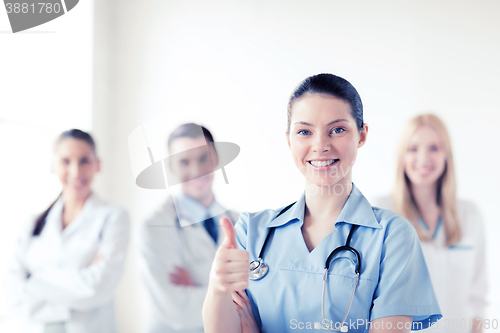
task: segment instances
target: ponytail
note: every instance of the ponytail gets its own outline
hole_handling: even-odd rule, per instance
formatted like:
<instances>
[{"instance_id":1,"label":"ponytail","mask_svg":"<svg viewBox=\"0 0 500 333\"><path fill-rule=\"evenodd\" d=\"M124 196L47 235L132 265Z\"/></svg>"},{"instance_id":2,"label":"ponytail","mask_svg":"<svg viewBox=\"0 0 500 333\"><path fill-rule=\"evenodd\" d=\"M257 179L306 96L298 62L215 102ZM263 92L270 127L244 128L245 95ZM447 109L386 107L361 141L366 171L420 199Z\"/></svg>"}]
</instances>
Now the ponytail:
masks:
<instances>
[{"instance_id":1,"label":"ponytail","mask_svg":"<svg viewBox=\"0 0 500 333\"><path fill-rule=\"evenodd\" d=\"M51 205L41 214L40 214L36 220L35 225L33 232L33 236L39 236L41 233L45 225L47 216L48 216L50 210L61 196L62 192L61 193Z\"/></svg>"}]
</instances>

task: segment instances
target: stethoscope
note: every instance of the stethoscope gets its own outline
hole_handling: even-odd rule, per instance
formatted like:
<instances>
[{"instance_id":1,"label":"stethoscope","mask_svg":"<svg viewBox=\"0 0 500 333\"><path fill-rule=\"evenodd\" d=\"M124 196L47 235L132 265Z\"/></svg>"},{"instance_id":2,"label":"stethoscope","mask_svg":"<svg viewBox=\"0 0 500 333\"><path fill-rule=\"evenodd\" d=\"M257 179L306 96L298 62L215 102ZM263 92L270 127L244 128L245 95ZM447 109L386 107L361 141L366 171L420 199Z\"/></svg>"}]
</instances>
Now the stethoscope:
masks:
<instances>
[{"instance_id":1,"label":"stethoscope","mask_svg":"<svg viewBox=\"0 0 500 333\"><path fill-rule=\"evenodd\" d=\"M325 314L324 303L327 279L330 266L330 260L338 253L342 251L350 251L356 256L357 260L355 271L356 274L349 304L345 315L339 327L337 328L322 326L322 329L332 331L345 331L344 325L350 310L356 288L358 284L361 267L361 257L357 250L351 247L350 243L354 232L360 225L352 225L345 245L338 247L332 251L326 260L324 271L322 295L322 323L325 323ZM263 262L263 257L266 246L273 233L274 233L275 227L271 227L269 231L257 259L250 262L249 279L254 281L262 279L269 271L269 266ZM282 210L276 217L276 218L285 212L297 202L294 202Z\"/></svg>"}]
</instances>

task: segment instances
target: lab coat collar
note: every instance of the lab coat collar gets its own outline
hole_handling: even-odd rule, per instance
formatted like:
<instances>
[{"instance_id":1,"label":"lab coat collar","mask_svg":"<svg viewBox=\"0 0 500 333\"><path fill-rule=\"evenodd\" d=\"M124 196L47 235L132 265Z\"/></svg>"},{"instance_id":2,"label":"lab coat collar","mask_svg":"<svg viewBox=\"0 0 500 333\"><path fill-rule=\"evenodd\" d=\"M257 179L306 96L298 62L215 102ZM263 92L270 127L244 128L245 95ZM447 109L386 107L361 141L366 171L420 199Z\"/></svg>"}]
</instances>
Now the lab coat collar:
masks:
<instances>
[{"instance_id":1,"label":"lab coat collar","mask_svg":"<svg viewBox=\"0 0 500 333\"><path fill-rule=\"evenodd\" d=\"M226 210L222 207L219 204L215 198L211 205L207 208L194 199L183 193L172 197L173 202L179 218L188 220L191 224L203 221L209 217L214 217L218 215L223 214Z\"/></svg>"},{"instance_id":2,"label":"lab coat collar","mask_svg":"<svg viewBox=\"0 0 500 333\"><path fill-rule=\"evenodd\" d=\"M54 205L52 206L46 219L46 223L44 228L47 228L53 232L63 235L67 235L71 233L78 228L80 224L84 221L87 213L91 208L98 200L97 196L92 192L86 200L80 212L70 224L63 230L62 227L62 216L64 204L64 197L61 195Z\"/></svg>"},{"instance_id":3,"label":"lab coat collar","mask_svg":"<svg viewBox=\"0 0 500 333\"><path fill-rule=\"evenodd\" d=\"M375 217L371 205L357 187L352 182L352 189L350 194L339 215L335 224L344 223L354 224L374 228L381 229L382 227ZM276 227L281 226L290 222L299 222L303 224L305 209L305 190L295 204L289 209L278 217L266 223L268 227Z\"/></svg>"}]
</instances>

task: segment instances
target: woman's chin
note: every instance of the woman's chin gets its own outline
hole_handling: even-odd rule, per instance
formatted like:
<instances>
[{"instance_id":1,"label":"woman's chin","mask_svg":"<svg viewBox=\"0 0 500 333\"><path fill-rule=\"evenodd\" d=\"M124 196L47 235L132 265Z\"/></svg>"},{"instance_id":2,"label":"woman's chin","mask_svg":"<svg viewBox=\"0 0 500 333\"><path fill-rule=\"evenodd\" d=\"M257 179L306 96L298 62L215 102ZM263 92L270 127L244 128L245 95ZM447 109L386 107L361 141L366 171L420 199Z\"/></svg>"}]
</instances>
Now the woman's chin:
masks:
<instances>
[{"instance_id":1,"label":"woman's chin","mask_svg":"<svg viewBox=\"0 0 500 333\"><path fill-rule=\"evenodd\" d=\"M440 177L433 176L429 176L427 177L411 177L414 179L410 179L411 182L413 186L425 187L430 186L434 186L437 182L439 178Z\"/></svg>"},{"instance_id":2,"label":"woman's chin","mask_svg":"<svg viewBox=\"0 0 500 333\"><path fill-rule=\"evenodd\" d=\"M86 186L84 187L78 187L68 186L63 189L64 195L80 199L86 198L90 193L90 188Z\"/></svg>"},{"instance_id":3,"label":"woman's chin","mask_svg":"<svg viewBox=\"0 0 500 333\"><path fill-rule=\"evenodd\" d=\"M336 178L322 177L320 178L315 178L311 179L309 178L307 179L309 187L312 187L319 191L326 194L327 193L339 195L342 195L344 190L347 190L344 185L343 178Z\"/></svg>"}]
</instances>

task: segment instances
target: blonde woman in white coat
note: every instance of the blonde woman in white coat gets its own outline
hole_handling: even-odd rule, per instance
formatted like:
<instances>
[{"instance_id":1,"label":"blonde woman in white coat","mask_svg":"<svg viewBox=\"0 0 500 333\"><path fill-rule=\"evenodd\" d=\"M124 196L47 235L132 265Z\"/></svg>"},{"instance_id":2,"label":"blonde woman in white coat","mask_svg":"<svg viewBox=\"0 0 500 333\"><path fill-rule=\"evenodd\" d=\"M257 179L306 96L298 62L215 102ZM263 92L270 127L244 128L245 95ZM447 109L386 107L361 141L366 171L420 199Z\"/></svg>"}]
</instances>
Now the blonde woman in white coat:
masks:
<instances>
[{"instance_id":1,"label":"blonde woman in white coat","mask_svg":"<svg viewBox=\"0 0 500 333\"><path fill-rule=\"evenodd\" d=\"M53 170L58 176L62 186L62 194L43 214L30 218L19 238L15 259L8 272L7 283L10 291L9 300L11 310L23 319L26 325L23 332L44 333L84 333L115 332L113 299L116 288L122 276L129 235L129 217L124 209L104 202L91 189L92 178L100 170L100 162L96 155L94 142L90 134L74 129L61 134L55 144L55 156Z\"/></svg>"},{"instance_id":2,"label":"blonde woman in white coat","mask_svg":"<svg viewBox=\"0 0 500 333\"><path fill-rule=\"evenodd\" d=\"M483 220L479 211L473 203L456 198L455 170L449 136L444 124L437 116L430 114L422 114L411 119L404 130L397 154L397 175L392 197L381 198L373 205L392 210L409 220L417 230L443 317L431 331L442 332L481 332L486 304L487 285Z\"/></svg>"}]
</instances>

